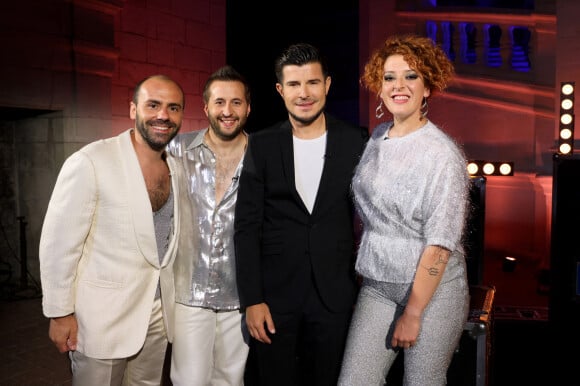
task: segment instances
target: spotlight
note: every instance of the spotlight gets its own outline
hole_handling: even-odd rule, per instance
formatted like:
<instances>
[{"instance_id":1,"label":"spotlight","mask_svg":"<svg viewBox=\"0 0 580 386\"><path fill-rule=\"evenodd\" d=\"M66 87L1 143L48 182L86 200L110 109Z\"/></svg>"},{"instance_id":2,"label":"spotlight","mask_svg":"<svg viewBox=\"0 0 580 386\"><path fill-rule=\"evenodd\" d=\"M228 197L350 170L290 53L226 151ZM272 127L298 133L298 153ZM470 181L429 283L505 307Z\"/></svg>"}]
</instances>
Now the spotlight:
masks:
<instances>
[{"instance_id":1,"label":"spotlight","mask_svg":"<svg viewBox=\"0 0 580 386\"><path fill-rule=\"evenodd\" d=\"M572 152L572 146L568 143L563 143L559 145L559 151L562 155L566 155Z\"/></svg>"},{"instance_id":2,"label":"spotlight","mask_svg":"<svg viewBox=\"0 0 580 386\"><path fill-rule=\"evenodd\" d=\"M481 174L480 173L480 167L477 162L473 161L469 161L467 166L467 170L469 174L469 175L473 176Z\"/></svg>"},{"instance_id":3,"label":"spotlight","mask_svg":"<svg viewBox=\"0 0 580 386\"><path fill-rule=\"evenodd\" d=\"M563 155L568 155L573 153L574 148L574 100L575 82L561 82L560 105L559 135L558 140L558 152Z\"/></svg>"},{"instance_id":4,"label":"spotlight","mask_svg":"<svg viewBox=\"0 0 580 386\"><path fill-rule=\"evenodd\" d=\"M574 93L575 83L573 82L562 82L561 89L561 93L566 96L571 95Z\"/></svg>"},{"instance_id":5,"label":"spotlight","mask_svg":"<svg viewBox=\"0 0 580 386\"><path fill-rule=\"evenodd\" d=\"M495 168L494 164L490 162L486 162L483 166L482 170L485 175L493 175L494 171L495 173Z\"/></svg>"},{"instance_id":6,"label":"spotlight","mask_svg":"<svg viewBox=\"0 0 580 386\"><path fill-rule=\"evenodd\" d=\"M514 172L514 163L510 161L493 161L473 160L469 160L467 166L467 170L470 176L513 176Z\"/></svg>"},{"instance_id":7,"label":"spotlight","mask_svg":"<svg viewBox=\"0 0 580 386\"><path fill-rule=\"evenodd\" d=\"M515 257L507 256L503 259L502 271L507 272L514 272L517 264L517 260Z\"/></svg>"},{"instance_id":8,"label":"spotlight","mask_svg":"<svg viewBox=\"0 0 580 386\"><path fill-rule=\"evenodd\" d=\"M501 165L500 163L499 169L500 175L513 175L512 170L513 172L512 165L509 163L502 163Z\"/></svg>"},{"instance_id":9,"label":"spotlight","mask_svg":"<svg viewBox=\"0 0 580 386\"><path fill-rule=\"evenodd\" d=\"M563 99L561 102L561 108L568 111L573 108L573 101L570 99Z\"/></svg>"}]
</instances>

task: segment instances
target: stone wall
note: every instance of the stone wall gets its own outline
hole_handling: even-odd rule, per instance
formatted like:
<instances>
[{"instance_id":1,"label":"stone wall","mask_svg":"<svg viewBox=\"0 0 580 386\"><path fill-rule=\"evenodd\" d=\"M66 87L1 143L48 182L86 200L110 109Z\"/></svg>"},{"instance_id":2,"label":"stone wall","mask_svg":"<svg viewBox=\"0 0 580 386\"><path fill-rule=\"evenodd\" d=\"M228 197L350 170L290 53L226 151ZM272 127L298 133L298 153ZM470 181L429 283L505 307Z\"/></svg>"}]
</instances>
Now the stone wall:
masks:
<instances>
[{"instance_id":1,"label":"stone wall","mask_svg":"<svg viewBox=\"0 0 580 386\"><path fill-rule=\"evenodd\" d=\"M118 134L133 125L129 118L129 104L135 84L146 76L158 73L168 74L182 85L186 94L184 131L199 130L205 123L201 102L201 89L206 78L214 70L225 63L225 0L185 0L168 2L164 0L30 0L2 2L3 27L0 31L3 55L0 65L0 201L0 285L9 280L20 282L22 243L24 239L29 274L28 285L34 285L39 280L38 245L42 223L51 192L62 163L74 151L93 140ZM26 231L21 235L20 229L24 223Z\"/></svg>"}]
</instances>

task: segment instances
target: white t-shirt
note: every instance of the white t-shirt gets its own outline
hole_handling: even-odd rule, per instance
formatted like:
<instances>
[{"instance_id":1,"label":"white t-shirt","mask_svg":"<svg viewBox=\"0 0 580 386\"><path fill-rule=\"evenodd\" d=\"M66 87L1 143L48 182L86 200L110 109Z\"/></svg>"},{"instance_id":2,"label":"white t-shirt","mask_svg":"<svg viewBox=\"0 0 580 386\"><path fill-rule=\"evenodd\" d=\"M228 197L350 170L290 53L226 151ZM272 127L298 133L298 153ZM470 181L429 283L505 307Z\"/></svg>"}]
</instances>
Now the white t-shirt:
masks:
<instances>
[{"instance_id":1,"label":"white t-shirt","mask_svg":"<svg viewBox=\"0 0 580 386\"><path fill-rule=\"evenodd\" d=\"M326 144L326 132L321 136L314 139L301 139L293 136L294 156L295 180L296 188L309 212L312 212L318 189L324 164L324 159Z\"/></svg>"}]
</instances>

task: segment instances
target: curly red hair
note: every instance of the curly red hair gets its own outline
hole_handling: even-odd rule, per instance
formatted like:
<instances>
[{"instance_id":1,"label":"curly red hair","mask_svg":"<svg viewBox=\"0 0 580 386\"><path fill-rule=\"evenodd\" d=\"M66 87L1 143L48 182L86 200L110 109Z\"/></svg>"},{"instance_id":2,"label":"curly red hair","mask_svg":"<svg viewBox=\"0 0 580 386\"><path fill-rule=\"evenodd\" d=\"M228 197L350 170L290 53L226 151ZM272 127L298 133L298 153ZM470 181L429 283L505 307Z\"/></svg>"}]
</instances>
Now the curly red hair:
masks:
<instances>
[{"instance_id":1,"label":"curly red hair","mask_svg":"<svg viewBox=\"0 0 580 386\"><path fill-rule=\"evenodd\" d=\"M455 73L453 64L442 49L429 38L415 35L396 35L388 38L381 47L375 50L371 55L364 68L364 72L360 79L361 84L371 91L378 95L381 91L384 71L384 64L388 57L397 54L402 55L405 61L409 64L410 68L417 72L423 79L425 86L430 89L432 94L435 90L440 92L444 90Z\"/></svg>"}]
</instances>

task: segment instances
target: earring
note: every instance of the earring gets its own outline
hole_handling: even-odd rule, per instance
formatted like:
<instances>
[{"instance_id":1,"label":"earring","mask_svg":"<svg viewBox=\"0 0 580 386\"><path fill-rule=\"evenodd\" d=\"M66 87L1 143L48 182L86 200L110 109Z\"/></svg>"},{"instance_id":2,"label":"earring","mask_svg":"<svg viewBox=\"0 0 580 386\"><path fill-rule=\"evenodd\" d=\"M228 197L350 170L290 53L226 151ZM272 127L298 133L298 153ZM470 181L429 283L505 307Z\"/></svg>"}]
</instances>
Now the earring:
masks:
<instances>
[{"instance_id":1,"label":"earring","mask_svg":"<svg viewBox=\"0 0 580 386\"><path fill-rule=\"evenodd\" d=\"M383 106L383 101L381 100L379 105L378 106L375 111L375 115L377 119L380 119L384 114L384 112L382 108Z\"/></svg>"},{"instance_id":2,"label":"earring","mask_svg":"<svg viewBox=\"0 0 580 386\"><path fill-rule=\"evenodd\" d=\"M425 118L427 116L428 110L428 106L427 99L428 98L424 97L423 103L421 107L421 118Z\"/></svg>"}]
</instances>

